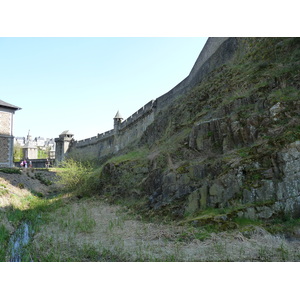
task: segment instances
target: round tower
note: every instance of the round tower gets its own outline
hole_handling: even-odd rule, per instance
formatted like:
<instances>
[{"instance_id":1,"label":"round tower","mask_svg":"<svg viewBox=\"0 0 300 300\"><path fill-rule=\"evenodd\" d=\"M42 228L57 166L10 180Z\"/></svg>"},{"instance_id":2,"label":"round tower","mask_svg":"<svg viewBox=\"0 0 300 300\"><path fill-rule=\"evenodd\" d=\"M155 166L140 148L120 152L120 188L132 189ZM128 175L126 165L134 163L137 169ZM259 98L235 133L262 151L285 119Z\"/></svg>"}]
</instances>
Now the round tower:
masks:
<instances>
[{"instance_id":1,"label":"round tower","mask_svg":"<svg viewBox=\"0 0 300 300\"><path fill-rule=\"evenodd\" d=\"M117 134L119 130L120 129L120 125L122 122L123 118L120 114L118 110L117 113L114 118L114 129Z\"/></svg>"}]
</instances>

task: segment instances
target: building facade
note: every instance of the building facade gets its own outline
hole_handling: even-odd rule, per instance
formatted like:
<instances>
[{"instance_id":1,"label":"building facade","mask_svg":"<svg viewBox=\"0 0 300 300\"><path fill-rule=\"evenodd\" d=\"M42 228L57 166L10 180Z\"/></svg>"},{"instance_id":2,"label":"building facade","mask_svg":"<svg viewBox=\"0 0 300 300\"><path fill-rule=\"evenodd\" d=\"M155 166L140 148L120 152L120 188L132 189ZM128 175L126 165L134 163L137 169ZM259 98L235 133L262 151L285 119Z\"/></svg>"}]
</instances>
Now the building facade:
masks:
<instances>
[{"instance_id":1,"label":"building facade","mask_svg":"<svg viewBox=\"0 0 300 300\"><path fill-rule=\"evenodd\" d=\"M13 147L14 143L13 130L13 116L15 112L21 108L18 107L3 101L0 99L0 167L13 167Z\"/></svg>"}]
</instances>

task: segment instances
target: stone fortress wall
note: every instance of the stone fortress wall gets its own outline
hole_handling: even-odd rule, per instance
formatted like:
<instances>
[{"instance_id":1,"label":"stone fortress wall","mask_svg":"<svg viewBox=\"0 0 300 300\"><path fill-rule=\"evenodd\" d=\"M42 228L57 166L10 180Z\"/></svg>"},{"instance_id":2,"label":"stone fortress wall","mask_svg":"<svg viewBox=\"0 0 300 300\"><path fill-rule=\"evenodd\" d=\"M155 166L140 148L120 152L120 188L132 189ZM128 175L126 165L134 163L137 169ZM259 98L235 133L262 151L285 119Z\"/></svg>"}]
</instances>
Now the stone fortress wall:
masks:
<instances>
[{"instance_id":1,"label":"stone fortress wall","mask_svg":"<svg viewBox=\"0 0 300 300\"><path fill-rule=\"evenodd\" d=\"M146 129L154 120L157 113L166 108L175 99L183 95L199 83L211 71L228 61L233 55L236 49L237 43L237 38L220 38L214 37L208 39L205 45L197 59L189 75L171 90L158 98L149 102L124 121L120 123L111 130L90 138L83 140L71 142L67 154L75 154L81 157L94 158L100 158L115 153L129 145L140 137ZM56 158L65 156L57 153Z\"/></svg>"}]
</instances>

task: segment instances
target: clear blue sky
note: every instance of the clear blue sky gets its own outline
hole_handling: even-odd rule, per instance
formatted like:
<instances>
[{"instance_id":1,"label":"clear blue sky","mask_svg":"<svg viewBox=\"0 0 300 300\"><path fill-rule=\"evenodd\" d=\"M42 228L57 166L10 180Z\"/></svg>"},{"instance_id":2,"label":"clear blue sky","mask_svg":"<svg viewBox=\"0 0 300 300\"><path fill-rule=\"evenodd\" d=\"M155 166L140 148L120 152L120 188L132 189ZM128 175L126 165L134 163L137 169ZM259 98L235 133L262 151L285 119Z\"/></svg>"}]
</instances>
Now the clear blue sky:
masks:
<instances>
[{"instance_id":1,"label":"clear blue sky","mask_svg":"<svg viewBox=\"0 0 300 300\"><path fill-rule=\"evenodd\" d=\"M85 37L66 38L62 37L1 37L0 42L0 99L22 108L22 110L16 112L14 118L14 136L26 136L29 129L33 137L39 136L55 138L64 130L69 130L74 134L74 138L78 140L91 137L113 128L113 119L118 109L125 120L150 100L157 98L170 90L188 75L191 70L207 39L184 37L180 38L148 37L141 38L137 37L98 37L93 38Z\"/></svg>"}]
</instances>

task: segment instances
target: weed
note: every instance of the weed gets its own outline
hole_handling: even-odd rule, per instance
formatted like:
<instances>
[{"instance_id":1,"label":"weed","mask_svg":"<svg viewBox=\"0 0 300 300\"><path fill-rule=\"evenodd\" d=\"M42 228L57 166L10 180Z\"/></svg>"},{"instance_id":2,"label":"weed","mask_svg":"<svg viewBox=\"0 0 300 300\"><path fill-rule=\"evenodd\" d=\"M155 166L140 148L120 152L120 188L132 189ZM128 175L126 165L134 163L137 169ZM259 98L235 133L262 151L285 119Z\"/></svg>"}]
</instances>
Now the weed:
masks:
<instances>
[{"instance_id":1,"label":"weed","mask_svg":"<svg viewBox=\"0 0 300 300\"><path fill-rule=\"evenodd\" d=\"M267 262L272 260L272 253L270 253L270 250L265 246L261 246L258 251L258 260L263 262Z\"/></svg>"},{"instance_id":2,"label":"weed","mask_svg":"<svg viewBox=\"0 0 300 300\"><path fill-rule=\"evenodd\" d=\"M297 88L290 86L284 88L278 89L269 94L268 97L271 101L275 103L280 102L295 101L299 100L299 91Z\"/></svg>"},{"instance_id":3,"label":"weed","mask_svg":"<svg viewBox=\"0 0 300 300\"><path fill-rule=\"evenodd\" d=\"M36 179L37 179L43 184L47 186L48 186L52 185L52 181L49 180L43 177L41 173L36 173L34 177Z\"/></svg>"},{"instance_id":4,"label":"weed","mask_svg":"<svg viewBox=\"0 0 300 300\"><path fill-rule=\"evenodd\" d=\"M23 183L18 183L18 188L23 189L25 188L23 187L25 187Z\"/></svg>"},{"instance_id":5,"label":"weed","mask_svg":"<svg viewBox=\"0 0 300 300\"><path fill-rule=\"evenodd\" d=\"M98 249L95 246L87 244L84 244L82 248L80 249L79 250L77 255L81 262L82 261L98 261L100 260L101 262L101 256Z\"/></svg>"},{"instance_id":6,"label":"weed","mask_svg":"<svg viewBox=\"0 0 300 300\"><path fill-rule=\"evenodd\" d=\"M237 217L232 220L237 224L239 225L237 226L243 227L251 225L255 225L257 226L262 225L262 221L258 220L254 220L246 218L241 217Z\"/></svg>"},{"instance_id":7,"label":"weed","mask_svg":"<svg viewBox=\"0 0 300 300\"><path fill-rule=\"evenodd\" d=\"M6 189L0 189L0 196L3 196L9 194L9 191Z\"/></svg>"},{"instance_id":8,"label":"weed","mask_svg":"<svg viewBox=\"0 0 300 300\"><path fill-rule=\"evenodd\" d=\"M87 215L86 211L83 211L81 218L75 222L75 232L83 232L85 233L92 232L96 224L95 220L88 215Z\"/></svg>"},{"instance_id":9,"label":"weed","mask_svg":"<svg viewBox=\"0 0 300 300\"><path fill-rule=\"evenodd\" d=\"M10 237L8 230L2 225L0 225L0 261L3 262L5 261L6 253L6 249L9 239L9 235Z\"/></svg>"},{"instance_id":10,"label":"weed","mask_svg":"<svg viewBox=\"0 0 300 300\"><path fill-rule=\"evenodd\" d=\"M118 164L122 162L130 161L134 161L139 160L142 158L146 157L148 153L148 150L142 148L137 150L129 152L125 154L117 156L115 156L107 161L107 163L113 163Z\"/></svg>"},{"instance_id":11,"label":"weed","mask_svg":"<svg viewBox=\"0 0 300 300\"><path fill-rule=\"evenodd\" d=\"M279 254L279 256L281 259L281 261L288 261L289 257L289 252L287 248L282 244L284 243L281 243L280 247L276 249Z\"/></svg>"},{"instance_id":12,"label":"weed","mask_svg":"<svg viewBox=\"0 0 300 300\"><path fill-rule=\"evenodd\" d=\"M240 149L236 152L238 153L240 157L245 158L249 157L249 153L250 149L248 148L244 148Z\"/></svg>"},{"instance_id":13,"label":"weed","mask_svg":"<svg viewBox=\"0 0 300 300\"><path fill-rule=\"evenodd\" d=\"M40 192L37 192L32 190L31 193L37 197L42 198L44 197L44 194Z\"/></svg>"},{"instance_id":14,"label":"weed","mask_svg":"<svg viewBox=\"0 0 300 300\"><path fill-rule=\"evenodd\" d=\"M177 174L181 174L188 173L189 171L189 165L190 164L186 163L176 169Z\"/></svg>"}]
</instances>

